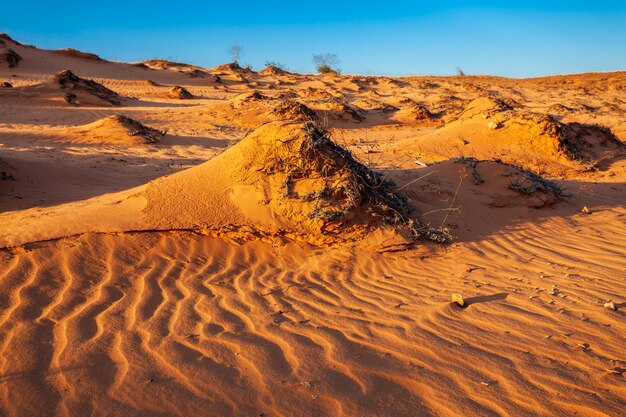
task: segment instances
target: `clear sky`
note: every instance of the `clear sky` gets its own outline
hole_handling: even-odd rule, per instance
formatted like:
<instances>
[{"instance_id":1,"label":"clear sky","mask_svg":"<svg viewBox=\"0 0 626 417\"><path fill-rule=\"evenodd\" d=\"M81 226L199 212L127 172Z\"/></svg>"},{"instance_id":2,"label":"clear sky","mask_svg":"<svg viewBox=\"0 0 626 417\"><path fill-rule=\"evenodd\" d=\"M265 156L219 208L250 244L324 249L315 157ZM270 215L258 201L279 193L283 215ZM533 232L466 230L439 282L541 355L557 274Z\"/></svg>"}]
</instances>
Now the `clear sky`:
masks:
<instances>
[{"instance_id":1,"label":"clear sky","mask_svg":"<svg viewBox=\"0 0 626 417\"><path fill-rule=\"evenodd\" d=\"M226 49L234 43L242 46L244 53L239 62L261 69L267 61L278 61L295 72L313 72L312 53L336 53L339 57L342 71L349 73L400 75L453 74L458 66L467 74L489 74L519 77L578 72L626 70L626 0L461 1L443 0L384 1L298 0L214 1L210 0L96 1L78 1L70 2L9 0L0 7L0 29L21 42L51 49L70 47L96 53L107 59L123 61L138 61L155 58L171 59L209 67L231 61Z\"/></svg>"}]
</instances>

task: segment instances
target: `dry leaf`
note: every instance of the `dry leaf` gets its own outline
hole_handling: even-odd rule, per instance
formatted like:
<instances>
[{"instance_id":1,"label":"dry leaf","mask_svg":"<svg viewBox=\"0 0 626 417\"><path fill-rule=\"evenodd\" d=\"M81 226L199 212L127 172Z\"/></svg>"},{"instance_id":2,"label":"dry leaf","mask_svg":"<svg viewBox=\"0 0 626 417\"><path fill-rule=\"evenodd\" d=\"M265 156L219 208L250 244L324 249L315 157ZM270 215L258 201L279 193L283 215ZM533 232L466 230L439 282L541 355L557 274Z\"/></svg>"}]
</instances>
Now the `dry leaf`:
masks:
<instances>
[{"instance_id":1,"label":"dry leaf","mask_svg":"<svg viewBox=\"0 0 626 417\"><path fill-rule=\"evenodd\" d=\"M611 310L616 310L616 308L613 302L610 301L606 303L605 302L604 307L606 308L613 309Z\"/></svg>"},{"instance_id":2,"label":"dry leaf","mask_svg":"<svg viewBox=\"0 0 626 417\"><path fill-rule=\"evenodd\" d=\"M465 306L465 302L461 294L455 293L453 293L451 297L451 302L455 303L460 306L462 307Z\"/></svg>"}]
</instances>

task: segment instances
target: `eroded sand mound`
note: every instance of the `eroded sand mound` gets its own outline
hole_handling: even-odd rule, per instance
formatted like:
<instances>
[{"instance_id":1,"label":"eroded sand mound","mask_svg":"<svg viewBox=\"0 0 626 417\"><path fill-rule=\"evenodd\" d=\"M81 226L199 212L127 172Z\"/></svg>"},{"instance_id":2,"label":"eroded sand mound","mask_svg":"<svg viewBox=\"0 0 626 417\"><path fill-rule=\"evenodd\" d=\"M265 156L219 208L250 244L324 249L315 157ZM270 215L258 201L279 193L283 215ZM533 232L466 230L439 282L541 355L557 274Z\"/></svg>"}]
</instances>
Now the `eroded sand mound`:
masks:
<instances>
[{"instance_id":1,"label":"eroded sand mound","mask_svg":"<svg viewBox=\"0 0 626 417\"><path fill-rule=\"evenodd\" d=\"M167 96L168 98L179 99L189 99L193 98L193 96L186 88L179 86L174 86L167 92Z\"/></svg>"},{"instance_id":2,"label":"eroded sand mound","mask_svg":"<svg viewBox=\"0 0 626 417\"><path fill-rule=\"evenodd\" d=\"M123 115L112 115L104 118L92 123L69 130L82 137L85 142L98 143L107 143L129 145L135 145L149 143L155 143L163 137L165 132L146 126L138 121Z\"/></svg>"},{"instance_id":3,"label":"eroded sand mound","mask_svg":"<svg viewBox=\"0 0 626 417\"><path fill-rule=\"evenodd\" d=\"M0 246L12 246L30 241L43 240L84 232L115 232L133 230L194 230L211 234L239 234L251 237L290 238L322 245L330 245L342 242L365 242L368 247L378 249L411 243L420 235L436 240L447 240L447 231L424 227L412 214L412 207L407 198L396 192L393 184L380 174L369 169L354 159L350 152L338 146L312 124L272 122L262 126L228 151L198 166L157 180L145 186L74 205L57 206L45 220L46 229L35 220L6 225L7 235L1 237ZM90 135L99 128L109 133L111 124L123 134L127 128L117 119L106 119L89 128Z\"/></svg>"},{"instance_id":4,"label":"eroded sand mound","mask_svg":"<svg viewBox=\"0 0 626 417\"><path fill-rule=\"evenodd\" d=\"M122 97L98 82L85 78L80 77L69 70L63 70L58 73L49 81L45 83L21 88L19 89L29 94L34 94L37 98L50 99L55 100L59 99L76 106L86 105L105 106L118 106L122 104Z\"/></svg>"},{"instance_id":5,"label":"eroded sand mound","mask_svg":"<svg viewBox=\"0 0 626 417\"><path fill-rule=\"evenodd\" d=\"M423 125L430 125L437 124L437 116L430 111L426 106L411 101L403 106L394 116L394 118L401 121L405 123L414 123L416 122Z\"/></svg>"},{"instance_id":6,"label":"eroded sand mound","mask_svg":"<svg viewBox=\"0 0 626 417\"><path fill-rule=\"evenodd\" d=\"M217 66L211 69L213 71L227 73L239 73L237 74L246 73L252 73L251 69L241 67L238 63L234 62L233 63L229 63Z\"/></svg>"},{"instance_id":7,"label":"eroded sand mound","mask_svg":"<svg viewBox=\"0 0 626 417\"><path fill-rule=\"evenodd\" d=\"M283 76L284 75L292 75L294 74L290 72L278 67L271 65L270 65L263 69L263 70L259 71L260 74L265 75Z\"/></svg>"},{"instance_id":8,"label":"eroded sand mound","mask_svg":"<svg viewBox=\"0 0 626 417\"><path fill-rule=\"evenodd\" d=\"M261 102L268 102L274 99L256 90L252 91L243 93L236 96L231 99L230 102L233 107L249 107L257 104Z\"/></svg>"},{"instance_id":9,"label":"eroded sand mound","mask_svg":"<svg viewBox=\"0 0 626 417\"><path fill-rule=\"evenodd\" d=\"M22 59L22 57L13 50L9 48L5 48L0 51L0 65L4 66L8 68L13 68L17 66Z\"/></svg>"},{"instance_id":10,"label":"eroded sand mound","mask_svg":"<svg viewBox=\"0 0 626 417\"><path fill-rule=\"evenodd\" d=\"M281 103L274 107L268 114L272 117L278 120L286 120L294 122L313 121L319 120L316 112L305 105L301 103L289 100L286 101Z\"/></svg>"},{"instance_id":11,"label":"eroded sand mound","mask_svg":"<svg viewBox=\"0 0 626 417\"><path fill-rule=\"evenodd\" d=\"M403 196L394 192L393 184L356 161L348 151L336 145L312 124L274 122L264 125L227 152L202 165L152 183L145 192L148 202L145 212L151 224L155 224L157 228L178 229L196 225L212 229L225 228L247 230L264 234L280 234L323 244L361 238L374 229L388 227L395 232L406 233L404 243L423 233L434 239L443 239L444 235L424 228L410 217L412 207Z\"/></svg>"},{"instance_id":12,"label":"eroded sand mound","mask_svg":"<svg viewBox=\"0 0 626 417\"><path fill-rule=\"evenodd\" d=\"M392 105L372 98L365 97L360 99L352 101L350 104L364 110L371 111L377 111L383 113L392 113L397 111L400 109L397 107Z\"/></svg>"},{"instance_id":13,"label":"eroded sand mound","mask_svg":"<svg viewBox=\"0 0 626 417\"><path fill-rule=\"evenodd\" d=\"M310 103L310 106L316 110L323 112L331 118L336 120L340 119L359 123L365 121L365 111L359 108L353 106L341 99L333 96L331 98L315 101Z\"/></svg>"},{"instance_id":14,"label":"eroded sand mound","mask_svg":"<svg viewBox=\"0 0 626 417\"><path fill-rule=\"evenodd\" d=\"M204 68L189 64L156 59L152 60L145 61L139 64L146 68L156 70L167 70L179 72L183 73L191 77L198 77L203 78L210 75L206 72Z\"/></svg>"},{"instance_id":15,"label":"eroded sand mound","mask_svg":"<svg viewBox=\"0 0 626 417\"><path fill-rule=\"evenodd\" d=\"M459 157L472 157L480 159L493 159L520 165L532 170L561 176L565 170L585 170L605 167L609 161L624 152L624 146L608 129L600 126L575 123L562 123L549 116L531 112L514 101L484 97L472 101L460 112L455 120L435 131L416 138L402 141L395 145L395 149L411 152L419 160L429 162Z\"/></svg>"}]
</instances>

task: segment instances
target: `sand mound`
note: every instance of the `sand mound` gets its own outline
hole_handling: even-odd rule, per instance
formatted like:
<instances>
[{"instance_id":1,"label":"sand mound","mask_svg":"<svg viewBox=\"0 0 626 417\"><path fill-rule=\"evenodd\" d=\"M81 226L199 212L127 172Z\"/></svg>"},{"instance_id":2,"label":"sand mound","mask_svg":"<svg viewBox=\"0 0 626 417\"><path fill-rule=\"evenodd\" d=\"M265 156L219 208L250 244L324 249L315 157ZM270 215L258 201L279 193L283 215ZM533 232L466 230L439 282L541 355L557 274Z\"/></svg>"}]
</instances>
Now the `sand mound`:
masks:
<instances>
[{"instance_id":1,"label":"sand mound","mask_svg":"<svg viewBox=\"0 0 626 417\"><path fill-rule=\"evenodd\" d=\"M430 120L434 119L434 115L424 106L422 105L418 105L416 106L411 106L409 109L408 113L413 119L418 120Z\"/></svg>"},{"instance_id":2,"label":"sand mound","mask_svg":"<svg viewBox=\"0 0 626 417\"><path fill-rule=\"evenodd\" d=\"M22 57L10 48L6 48L0 51L0 64L5 66L9 68L13 68L17 66L22 59Z\"/></svg>"},{"instance_id":3,"label":"sand mound","mask_svg":"<svg viewBox=\"0 0 626 417\"><path fill-rule=\"evenodd\" d=\"M216 74L208 74L205 76L209 78L208 81L214 83L222 83L222 80L220 76Z\"/></svg>"},{"instance_id":4,"label":"sand mound","mask_svg":"<svg viewBox=\"0 0 626 417\"><path fill-rule=\"evenodd\" d=\"M411 102L401 108L394 116L397 119L407 123L414 122L418 122L421 124L428 124L436 121L437 117L424 105L413 102Z\"/></svg>"},{"instance_id":5,"label":"sand mound","mask_svg":"<svg viewBox=\"0 0 626 417\"><path fill-rule=\"evenodd\" d=\"M96 61L104 61L97 55L92 53L84 52L71 48L62 48L53 52L60 55L71 57L86 59Z\"/></svg>"},{"instance_id":6,"label":"sand mound","mask_svg":"<svg viewBox=\"0 0 626 417\"><path fill-rule=\"evenodd\" d=\"M81 136L86 142L97 143L105 143L129 145L135 145L149 143L154 143L161 139L166 133L147 126L138 121L123 115L112 115L104 118L92 123L76 128L71 129L71 131Z\"/></svg>"},{"instance_id":7,"label":"sand mound","mask_svg":"<svg viewBox=\"0 0 626 417\"><path fill-rule=\"evenodd\" d=\"M551 125L549 132L553 134L558 138L560 146L571 159L593 169L605 169L610 161L617 156L626 152L626 147L622 141L617 138L609 128L600 125L584 124L575 122L564 124L552 121L554 124L554 129Z\"/></svg>"},{"instance_id":8,"label":"sand mound","mask_svg":"<svg viewBox=\"0 0 626 417\"><path fill-rule=\"evenodd\" d=\"M186 88L179 86L174 86L167 92L167 96L168 98L177 99L189 99L193 98L193 96Z\"/></svg>"},{"instance_id":9,"label":"sand mound","mask_svg":"<svg viewBox=\"0 0 626 417\"><path fill-rule=\"evenodd\" d=\"M268 65L267 67L260 71L259 72L260 74L265 75L281 76L286 75L292 75L294 74L290 72L278 67L272 65Z\"/></svg>"},{"instance_id":10,"label":"sand mound","mask_svg":"<svg viewBox=\"0 0 626 417\"><path fill-rule=\"evenodd\" d=\"M313 102L315 110L321 110L335 119L339 119L350 120L358 123L364 121L365 117L363 116L364 110L352 106L343 100L335 97L330 98Z\"/></svg>"},{"instance_id":11,"label":"sand mound","mask_svg":"<svg viewBox=\"0 0 626 417\"><path fill-rule=\"evenodd\" d=\"M251 91L243 93L238 95L234 97L230 100L230 104L233 108L248 107L254 106L258 104L272 101L274 98L268 96L256 90Z\"/></svg>"},{"instance_id":12,"label":"sand mound","mask_svg":"<svg viewBox=\"0 0 626 417\"><path fill-rule=\"evenodd\" d=\"M330 100L336 98L337 96L329 91L325 89L321 89L312 87L307 87L302 89L298 90L298 93L301 97L311 99L315 99ZM340 93L339 96L343 96Z\"/></svg>"},{"instance_id":13,"label":"sand mound","mask_svg":"<svg viewBox=\"0 0 626 417\"><path fill-rule=\"evenodd\" d=\"M153 183L145 192L149 202L145 211L157 228L181 228L193 224L212 229L226 227L274 234L279 233L317 243L329 243L360 238L374 229L386 226L396 231L402 229L409 240L422 233L433 239L443 239L446 234L426 229L410 217L411 207L406 199L393 191L393 184L356 161L348 151L336 145L312 124L274 122L262 126L237 145L214 159L200 166ZM172 210L179 214L173 217Z\"/></svg>"},{"instance_id":14,"label":"sand mound","mask_svg":"<svg viewBox=\"0 0 626 417\"><path fill-rule=\"evenodd\" d=\"M483 97L470 102L458 115L456 120L433 132L414 139L404 140L393 146L398 150L403 149L413 151L416 158L425 161L434 161L466 156L482 159L494 159L509 163L517 164L534 171L556 175L562 175L565 169L586 170L592 168L605 168L610 161L624 152L624 146L609 130L600 126L575 123L562 123L549 116L528 111L514 101Z\"/></svg>"},{"instance_id":15,"label":"sand mound","mask_svg":"<svg viewBox=\"0 0 626 417\"><path fill-rule=\"evenodd\" d=\"M11 88L14 86L11 83L7 82L2 82L1 84L0 82L0 86L3 88Z\"/></svg>"},{"instance_id":16,"label":"sand mound","mask_svg":"<svg viewBox=\"0 0 626 417\"><path fill-rule=\"evenodd\" d=\"M238 63L234 62L233 63L229 63L217 66L210 70L216 72L228 73L239 74L237 75L246 74L251 74L254 72L248 68L241 67Z\"/></svg>"},{"instance_id":17,"label":"sand mound","mask_svg":"<svg viewBox=\"0 0 626 417\"><path fill-rule=\"evenodd\" d=\"M293 101L286 101L279 104L272 109L268 114L275 119L280 120L285 120L294 122L313 121L319 120L316 112L305 105L301 103Z\"/></svg>"},{"instance_id":18,"label":"sand mound","mask_svg":"<svg viewBox=\"0 0 626 417\"><path fill-rule=\"evenodd\" d=\"M45 219L45 228L33 218L5 225L7 233L1 237L0 246L11 246L37 240L45 240L78 233L153 230L193 230L206 234L279 239L284 237L322 245L350 242L378 250L410 244L419 236L441 241L448 238L447 230L429 229L412 216L412 208L406 197L396 192L392 183L380 174L369 169L354 159L350 152L338 146L310 123L290 123L272 122L261 127L222 154L198 166L154 181L145 186L96 199L76 206L71 204L54 208ZM108 133L114 129L123 129L118 135L123 137L128 128L118 119L108 118L97 122L88 129L89 134L101 129Z\"/></svg>"},{"instance_id":19,"label":"sand mound","mask_svg":"<svg viewBox=\"0 0 626 417\"><path fill-rule=\"evenodd\" d=\"M458 118L462 120L467 120L477 116L485 118L492 117L496 114L514 110L512 106L508 104L503 100L491 97L480 97L468 103L458 116Z\"/></svg>"},{"instance_id":20,"label":"sand mound","mask_svg":"<svg viewBox=\"0 0 626 417\"><path fill-rule=\"evenodd\" d=\"M112 105L116 106L121 104L121 98L118 94L99 83L92 80L79 77L69 70L62 70L50 81L43 86L55 90L61 90L65 92L64 99L67 102L74 105L81 105L85 104L92 105Z\"/></svg>"},{"instance_id":21,"label":"sand mound","mask_svg":"<svg viewBox=\"0 0 626 417\"><path fill-rule=\"evenodd\" d=\"M384 113L391 113L395 112L399 110L399 108L390 104L374 99L364 97L360 99L352 101L351 104L361 109L372 111L378 111Z\"/></svg>"},{"instance_id":22,"label":"sand mound","mask_svg":"<svg viewBox=\"0 0 626 417\"><path fill-rule=\"evenodd\" d=\"M164 60L154 59L156 60L148 60L141 63L144 67L156 70L167 70L180 72L188 74L197 77L207 75L206 71L202 68L194 65L183 63Z\"/></svg>"}]
</instances>

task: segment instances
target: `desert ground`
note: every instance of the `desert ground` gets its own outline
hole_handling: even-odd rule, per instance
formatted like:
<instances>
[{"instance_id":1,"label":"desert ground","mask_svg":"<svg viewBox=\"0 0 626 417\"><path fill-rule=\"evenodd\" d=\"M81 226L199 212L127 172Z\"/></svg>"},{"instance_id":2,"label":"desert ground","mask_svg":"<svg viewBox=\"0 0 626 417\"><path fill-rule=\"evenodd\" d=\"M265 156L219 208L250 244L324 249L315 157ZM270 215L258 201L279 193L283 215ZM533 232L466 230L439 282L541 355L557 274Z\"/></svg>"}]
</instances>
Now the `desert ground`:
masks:
<instances>
[{"instance_id":1,"label":"desert ground","mask_svg":"<svg viewBox=\"0 0 626 417\"><path fill-rule=\"evenodd\" d=\"M622 416L626 407L626 72L579 74L517 80L492 76L400 77L294 73L272 66L256 72L233 63L209 69L159 59L134 64L111 62L75 49L44 50L0 36L0 416Z\"/></svg>"}]
</instances>

